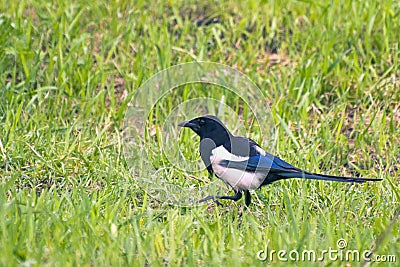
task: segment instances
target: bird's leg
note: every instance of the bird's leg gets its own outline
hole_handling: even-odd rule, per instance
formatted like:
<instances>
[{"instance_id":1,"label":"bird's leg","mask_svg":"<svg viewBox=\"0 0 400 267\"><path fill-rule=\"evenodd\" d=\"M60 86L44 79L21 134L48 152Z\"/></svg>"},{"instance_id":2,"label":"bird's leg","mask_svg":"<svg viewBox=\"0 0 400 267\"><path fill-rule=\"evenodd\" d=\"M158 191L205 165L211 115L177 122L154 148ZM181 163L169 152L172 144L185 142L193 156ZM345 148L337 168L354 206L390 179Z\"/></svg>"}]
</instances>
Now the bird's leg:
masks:
<instances>
[{"instance_id":1,"label":"bird's leg","mask_svg":"<svg viewBox=\"0 0 400 267\"><path fill-rule=\"evenodd\" d=\"M237 191L235 195L231 196L215 196L219 199L227 199L237 201L242 198L242 194L241 191Z\"/></svg>"},{"instance_id":2,"label":"bird's leg","mask_svg":"<svg viewBox=\"0 0 400 267\"><path fill-rule=\"evenodd\" d=\"M246 206L249 206L251 203L251 195L249 191L247 190L244 191L245 197L245 202Z\"/></svg>"},{"instance_id":3,"label":"bird's leg","mask_svg":"<svg viewBox=\"0 0 400 267\"><path fill-rule=\"evenodd\" d=\"M199 199L199 203L201 203L209 200L213 200L218 204L216 205L221 205L218 201L218 199L227 199L236 201L240 199L241 199L242 195L243 194L239 191L238 191L232 196L208 196L200 200Z\"/></svg>"}]
</instances>

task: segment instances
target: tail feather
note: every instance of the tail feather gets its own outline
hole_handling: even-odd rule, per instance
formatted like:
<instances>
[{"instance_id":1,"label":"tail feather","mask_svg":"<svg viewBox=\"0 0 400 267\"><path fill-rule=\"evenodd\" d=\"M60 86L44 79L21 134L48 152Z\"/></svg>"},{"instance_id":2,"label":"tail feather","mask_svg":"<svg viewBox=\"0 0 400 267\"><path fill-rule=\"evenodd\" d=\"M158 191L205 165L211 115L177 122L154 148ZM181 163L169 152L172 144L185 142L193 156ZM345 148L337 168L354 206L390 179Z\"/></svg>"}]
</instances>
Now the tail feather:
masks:
<instances>
[{"instance_id":1,"label":"tail feather","mask_svg":"<svg viewBox=\"0 0 400 267\"><path fill-rule=\"evenodd\" d=\"M286 171L282 172L276 173L277 176L281 176L283 178L281 179L290 178L302 178L316 180L320 180L333 181L340 182L361 183L369 181L381 181L382 179L367 178L345 177L328 175L318 174L306 172L299 172Z\"/></svg>"}]
</instances>

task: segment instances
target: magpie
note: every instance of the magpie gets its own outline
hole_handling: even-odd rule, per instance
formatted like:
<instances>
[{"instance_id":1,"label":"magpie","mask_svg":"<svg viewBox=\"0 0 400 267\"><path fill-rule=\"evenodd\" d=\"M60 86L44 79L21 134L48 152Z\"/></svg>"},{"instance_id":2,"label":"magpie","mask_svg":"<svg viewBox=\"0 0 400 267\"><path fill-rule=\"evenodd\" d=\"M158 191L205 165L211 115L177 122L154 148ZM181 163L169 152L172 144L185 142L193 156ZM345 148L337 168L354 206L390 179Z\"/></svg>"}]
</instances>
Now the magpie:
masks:
<instances>
[{"instance_id":1,"label":"magpie","mask_svg":"<svg viewBox=\"0 0 400 267\"><path fill-rule=\"evenodd\" d=\"M225 199L237 201L242 198L244 193L246 206L251 205L251 196L249 190L255 190L279 180L293 178L300 178L341 182L358 183L362 183L368 181L381 181L381 179L343 177L313 173L300 169L265 151L253 140L245 137L238 136L234 136L217 117L211 115L207 115L179 123L177 126L191 128L200 138L200 155L210 175L214 174L232 188L235 193L233 196L209 196L202 199L198 202L204 202L208 200L213 200L219 205L218 199Z\"/></svg>"}]
</instances>

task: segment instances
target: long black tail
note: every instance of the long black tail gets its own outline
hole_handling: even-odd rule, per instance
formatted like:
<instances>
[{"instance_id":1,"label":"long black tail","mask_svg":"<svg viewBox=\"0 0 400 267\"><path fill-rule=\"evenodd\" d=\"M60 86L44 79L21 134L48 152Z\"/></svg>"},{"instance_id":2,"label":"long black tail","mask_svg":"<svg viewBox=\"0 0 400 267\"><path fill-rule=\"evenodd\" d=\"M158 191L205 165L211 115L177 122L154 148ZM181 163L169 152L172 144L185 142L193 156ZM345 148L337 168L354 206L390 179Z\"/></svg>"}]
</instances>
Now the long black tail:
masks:
<instances>
[{"instance_id":1,"label":"long black tail","mask_svg":"<svg viewBox=\"0 0 400 267\"><path fill-rule=\"evenodd\" d=\"M328 175L318 174L306 172L296 172L289 171L285 172L281 172L275 174L283 178L281 179L290 178L302 178L316 180L320 180L333 181L340 182L361 183L369 181L375 182L376 181L381 181L382 179L365 178L345 177Z\"/></svg>"}]
</instances>

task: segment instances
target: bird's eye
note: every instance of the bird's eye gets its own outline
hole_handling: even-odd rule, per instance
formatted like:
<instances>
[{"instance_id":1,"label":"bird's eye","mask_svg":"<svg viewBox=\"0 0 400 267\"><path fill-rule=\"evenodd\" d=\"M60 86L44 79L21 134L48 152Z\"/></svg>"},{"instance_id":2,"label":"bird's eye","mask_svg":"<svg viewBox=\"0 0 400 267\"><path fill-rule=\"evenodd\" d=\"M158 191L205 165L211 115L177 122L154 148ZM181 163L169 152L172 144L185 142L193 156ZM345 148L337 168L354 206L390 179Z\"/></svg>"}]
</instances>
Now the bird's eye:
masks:
<instances>
[{"instance_id":1,"label":"bird's eye","mask_svg":"<svg viewBox=\"0 0 400 267\"><path fill-rule=\"evenodd\" d=\"M205 125L206 122L203 120L199 120L199 125L201 126Z\"/></svg>"}]
</instances>

